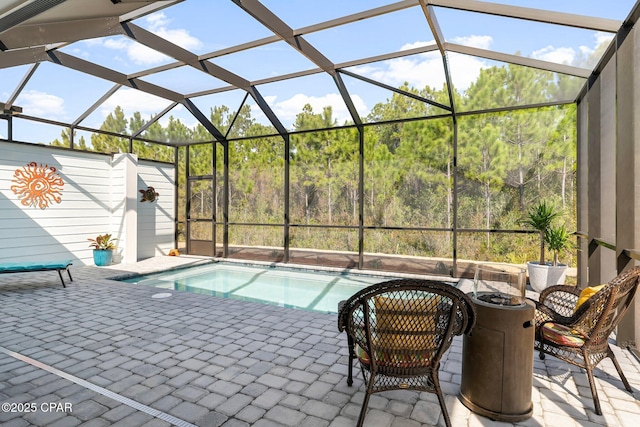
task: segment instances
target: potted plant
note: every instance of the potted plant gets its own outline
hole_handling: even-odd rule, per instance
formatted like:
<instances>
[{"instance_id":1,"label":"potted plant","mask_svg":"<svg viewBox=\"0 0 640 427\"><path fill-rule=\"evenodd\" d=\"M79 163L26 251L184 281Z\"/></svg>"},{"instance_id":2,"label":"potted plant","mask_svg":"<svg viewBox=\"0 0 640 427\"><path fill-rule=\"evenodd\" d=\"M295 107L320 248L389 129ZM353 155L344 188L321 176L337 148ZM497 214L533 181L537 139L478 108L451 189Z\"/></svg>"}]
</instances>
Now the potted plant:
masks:
<instances>
[{"instance_id":1,"label":"potted plant","mask_svg":"<svg viewBox=\"0 0 640 427\"><path fill-rule=\"evenodd\" d=\"M564 224L563 225L549 228L545 235L545 241L547 246L554 256L552 265L555 266L561 265L558 261L559 255L561 252L572 247L571 239L571 234L567 230Z\"/></svg>"},{"instance_id":2,"label":"potted plant","mask_svg":"<svg viewBox=\"0 0 640 427\"><path fill-rule=\"evenodd\" d=\"M102 234L104 235L99 235L94 239L89 238L88 240L91 241L90 247L94 249L93 251L94 263L98 266L106 266L111 264L113 255L113 251L116 249L115 240L118 240L114 238L113 239L111 234Z\"/></svg>"},{"instance_id":3,"label":"potted plant","mask_svg":"<svg viewBox=\"0 0 640 427\"><path fill-rule=\"evenodd\" d=\"M531 261L527 263L530 284L533 289L540 292L549 286L557 284L563 284L566 274L566 264L557 264L557 257L559 252L567 247L569 240L569 234L564 226L556 228L552 227L553 222L560 215L553 206L544 201L542 201L530 209L524 223L532 227L538 231L539 235L539 245L540 253L539 262ZM545 262L545 245L554 252L554 263ZM564 237L564 242L560 245L561 237ZM548 243L552 240L552 244Z\"/></svg>"}]
</instances>

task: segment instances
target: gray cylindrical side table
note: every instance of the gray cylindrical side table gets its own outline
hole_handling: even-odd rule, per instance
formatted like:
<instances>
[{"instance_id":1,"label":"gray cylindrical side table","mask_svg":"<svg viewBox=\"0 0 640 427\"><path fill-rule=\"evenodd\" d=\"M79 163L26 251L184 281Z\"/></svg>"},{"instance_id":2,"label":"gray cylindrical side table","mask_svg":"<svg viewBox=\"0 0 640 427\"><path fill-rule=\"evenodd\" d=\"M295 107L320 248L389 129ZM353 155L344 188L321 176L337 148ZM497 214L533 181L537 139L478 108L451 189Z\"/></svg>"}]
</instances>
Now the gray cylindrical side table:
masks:
<instances>
[{"instance_id":1,"label":"gray cylindrical side table","mask_svg":"<svg viewBox=\"0 0 640 427\"><path fill-rule=\"evenodd\" d=\"M465 335L463 339L462 374L460 396L462 403L472 411L494 420L512 422L526 419L532 415L533 407L531 399L533 376L534 315L535 311L533 304L527 302L513 305L496 304L483 301L478 298L489 297L488 293L479 293L477 298L472 297L477 311L476 325L469 336Z\"/></svg>"}]
</instances>

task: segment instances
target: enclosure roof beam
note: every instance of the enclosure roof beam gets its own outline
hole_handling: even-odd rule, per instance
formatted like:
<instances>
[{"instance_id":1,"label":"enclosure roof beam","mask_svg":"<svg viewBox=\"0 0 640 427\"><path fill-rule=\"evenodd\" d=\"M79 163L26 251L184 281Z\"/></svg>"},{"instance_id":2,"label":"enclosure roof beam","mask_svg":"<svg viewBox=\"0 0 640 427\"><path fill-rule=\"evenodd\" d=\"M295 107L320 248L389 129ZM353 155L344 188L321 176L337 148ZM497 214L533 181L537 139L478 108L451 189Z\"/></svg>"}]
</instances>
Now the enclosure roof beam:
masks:
<instances>
[{"instance_id":1,"label":"enclosure roof beam","mask_svg":"<svg viewBox=\"0 0 640 427\"><path fill-rule=\"evenodd\" d=\"M256 0L231 0L235 3L247 13L277 35L284 41L323 70L331 75L335 75L335 67L333 63L303 38L299 35L295 34L294 30L290 27L276 15L258 1Z\"/></svg>"},{"instance_id":2,"label":"enclosure roof beam","mask_svg":"<svg viewBox=\"0 0 640 427\"><path fill-rule=\"evenodd\" d=\"M110 97L123 85L120 84L116 84L106 92L103 96L84 112L72 123L72 128L77 126L92 113Z\"/></svg>"},{"instance_id":3,"label":"enclosure roof beam","mask_svg":"<svg viewBox=\"0 0 640 427\"><path fill-rule=\"evenodd\" d=\"M251 87L248 93L250 94L256 103L262 110L265 114L269 120L274 126L280 135L284 136L288 132L284 126L268 104L267 103L260 92L255 86L251 86Z\"/></svg>"},{"instance_id":4,"label":"enclosure roof beam","mask_svg":"<svg viewBox=\"0 0 640 427\"><path fill-rule=\"evenodd\" d=\"M49 60L54 63L115 83L132 88L166 99L177 102L184 100L184 96L178 93L154 84L135 78L128 78L126 75L113 70L59 51L53 52L53 51L48 52Z\"/></svg>"},{"instance_id":5,"label":"enclosure roof beam","mask_svg":"<svg viewBox=\"0 0 640 427\"><path fill-rule=\"evenodd\" d=\"M550 24L554 24L579 28L613 33L617 32L623 22L616 20L546 10L471 0L425 0L431 5L466 11L483 13L498 16L521 19Z\"/></svg>"},{"instance_id":6,"label":"enclosure roof beam","mask_svg":"<svg viewBox=\"0 0 640 427\"><path fill-rule=\"evenodd\" d=\"M181 102L185 107L205 128L216 140L224 145L228 144L227 140L225 137L213 124L198 108L190 99L186 99Z\"/></svg>"},{"instance_id":7,"label":"enclosure roof beam","mask_svg":"<svg viewBox=\"0 0 640 427\"><path fill-rule=\"evenodd\" d=\"M123 23L122 26L126 35L144 45L171 57L194 68L204 72L211 76L224 81L251 94L255 101L271 122L279 131L284 129L279 120L268 105L254 87L252 87L249 81L209 61L202 60L196 55L140 27L130 23Z\"/></svg>"},{"instance_id":8,"label":"enclosure roof beam","mask_svg":"<svg viewBox=\"0 0 640 427\"><path fill-rule=\"evenodd\" d=\"M399 58L416 54L432 52L439 50L436 44L424 46L419 47L361 59L335 64L336 70L344 71L344 68L376 62ZM286 80L293 78L302 77L310 75L322 73L324 71L319 68L315 68L271 77L252 81L250 85L254 86ZM230 91L236 88L232 86L227 86L188 94L184 96L189 98Z\"/></svg>"},{"instance_id":9,"label":"enclosure roof beam","mask_svg":"<svg viewBox=\"0 0 640 427\"><path fill-rule=\"evenodd\" d=\"M388 13L394 12L408 8L418 6L418 0L406 0L339 18L292 30L292 33L296 36L320 31L355 22ZM210 59L226 55L243 51L281 41L283 38L277 35L273 35L215 51L199 55L200 60ZM141 71L137 73L130 75L130 77L140 77L162 71L173 69L185 64L179 61L172 63Z\"/></svg>"},{"instance_id":10,"label":"enclosure roof beam","mask_svg":"<svg viewBox=\"0 0 640 427\"><path fill-rule=\"evenodd\" d=\"M148 47L195 68L239 88L246 90L250 87L249 81L242 78L229 71L210 62L200 60L197 55L151 32L131 23L121 23L125 35Z\"/></svg>"},{"instance_id":11,"label":"enclosure roof beam","mask_svg":"<svg viewBox=\"0 0 640 427\"><path fill-rule=\"evenodd\" d=\"M6 107L9 108L13 105L15 101L36 71L40 64L41 63L36 63L31 66L25 75L17 86L12 94L8 99L6 103Z\"/></svg>"},{"instance_id":12,"label":"enclosure roof beam","mask_svg":"<svg viewBox=\"0 0 640 427\"><path fill-rule=\"evenodd\" d=\"M340 74L336 72L333 76L334 81L342 97L351 116L354 123L359 126L363 124L359 114L345 85Z\"/></svg>"},{"instance_id":13,"label":"enclosure roof beam","mask_svg":"<svg viewBox=\"0 0 640 427\"><path fill-rule=\"evenodd\" d=\"M12 51L0 52L0 69L8 68L21 65L32 64L49 60L46 49L43 47L35 47L33 48L29 48Z\"/></svg>"},{"instance_id":14,"label":"enclosure roof beam","mask_svg":"<svg viewBox=\"0 0 640 427\"><path fill-rule=\"evenodd\" d=\"M445 47L447 51L470 55L503 62L515 64L568 75L584 78L588 78L591 74L591 70L583 68L550 62L516 55L508 54L477 48L450 43L445 43Z\"/></svg>"},{"instance_id":15,"label":"enclosure roof beam","mask_svg":"<svg viewBox=\"0 0 640 427\"><path fill-rule=\"evenodd\" d=\"M422 9L435 40L441 54L444 56L445 52L443 44L445 39L440 26L435 15L435 12L432 6L427 5L428 2L424 0L419 0Z\"/></svg>"},{"instance_id":16,"label":"enclosure roof beam","mask_svg":"<svg viewBox=\"0 0 640 427\"><path fill-rule=\"evenodd\" d=\"M162 111L158 114L153 117L139 129L135 132L132 133L132 138L134 138L138 136L149 128L152 124L156 122L170 111L176 106L179 104L176 102L174 102L169 105Z\"/></svg>"},{"instance_id":17,"label":"enclosure roof beam","mask_svg":"<svg viewBox=\"0 0 640 427\"><path fill-rule=\"evenodd\" d=\"M0 34L11 28L12 28L63 3L68 0L34 0L30 2L21 2L25 5L20 5L16 8L0 18Z\"/></svg>"},{"instance_id":18,"label":"enclosure roof beam","mask_svg":"<svg viewBox=\"0 0 640 427\"><path fill-rule=\"evenodd\" d=\"M118 17L109 17L107 18L99 18L40 24L22 25L8 30L0 35L0 41L3 45L2 49L7 50L18 49L37 46L44 46L56 43L70 43L82 40L115 35L122 33Z\"/></svg>"},{"instance_id":19,"label":"enclosure roof beam","mask_svg":"<svg viewBox=\"0 0 640 427\"><path fill-rule=\"evenodd\" d=\"M368 83L385 89L416 100L422 102L426 103L439 108L443 109L447 111L451 111L451 107L445 105L431 100L415 94L377 81L357 74L351 72L346 70L339 70L339 73L345 74L351 77L364 81Z\"/></svg>"},{"instance_id":20,"label":"enclosure roof beam","mask_svg":"<svg viewBox=\"0 0 640 427\"><path fill-rule=\"evenodd\" d=\"M320 31L380 15L397 11L416 6L418 0L406 0L354 14L293 30L293 35L302 35ZM200 60L210 59L259 47L283 40L277 34L215 51L199 55ZM139 77L157 72L175 68L184 65L181 61L142 71L131 76Z\"/></svg>"}]
</instances>

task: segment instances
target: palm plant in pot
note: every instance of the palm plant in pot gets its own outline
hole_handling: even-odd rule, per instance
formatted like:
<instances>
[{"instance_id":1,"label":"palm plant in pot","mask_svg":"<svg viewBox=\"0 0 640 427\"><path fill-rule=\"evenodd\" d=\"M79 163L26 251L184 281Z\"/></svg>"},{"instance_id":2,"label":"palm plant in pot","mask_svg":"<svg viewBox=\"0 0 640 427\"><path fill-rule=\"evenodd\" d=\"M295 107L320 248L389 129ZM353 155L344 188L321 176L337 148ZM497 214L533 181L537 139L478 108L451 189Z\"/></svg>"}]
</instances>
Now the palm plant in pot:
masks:
<instances>
[{"instance_id":1,"label":"palm plant in pot","mask_svg":"<svg viewBox=\"0 0 640 427\"><path fill-rule=\"evenodd\" d=\"M554 266L560 266L559 260L559 254L563 251L573 247L571 240L571 233L568 232L564 224L559 226L549 228L545 235L545 241L547 246L554 256L552 264Z\"/></svg>"},{"instance_id":2,"label":"palm plant in pot","mask_svg":"<svg viewBox=\"0 0 640 427\"><path fill-rule=\"evenodd\" d=\"M112 234L102 234L104 235L99 235L94 239L90 238L87 240L91 241L90 247L94 249L93 252L94 263L98 266L103 266L110 265L112 261L113 256L113 252L116 248L114 241L118 239L112 238Z\"/></svg>"},{"instance_id":3,"label":"palm plant in pot","mask_svg":"<svg viewBox=\"0 0 640 427\"><path fill-rule=\"evenodd\" d=\"M552 224L559 214L554 207L545 201L541 201L535 206L530 209L524 223L537 230L539 234L539 239L540 257L538 262L532 261L527 263L529 277L529 281L533 289L539 292L552 285L564 283L566 272L566 265L557 263L558 252L566 247L568 243L568 234L565 227L553 228ZM562 248L558 249L552 249L549 240L552 239L554 243L558 243L559 229L563 230L566 238ZM545 246L554 251L555 263L548 263L545 259ZM555 244L554 248L559 247Z\"/></svg>"}]
</instances>

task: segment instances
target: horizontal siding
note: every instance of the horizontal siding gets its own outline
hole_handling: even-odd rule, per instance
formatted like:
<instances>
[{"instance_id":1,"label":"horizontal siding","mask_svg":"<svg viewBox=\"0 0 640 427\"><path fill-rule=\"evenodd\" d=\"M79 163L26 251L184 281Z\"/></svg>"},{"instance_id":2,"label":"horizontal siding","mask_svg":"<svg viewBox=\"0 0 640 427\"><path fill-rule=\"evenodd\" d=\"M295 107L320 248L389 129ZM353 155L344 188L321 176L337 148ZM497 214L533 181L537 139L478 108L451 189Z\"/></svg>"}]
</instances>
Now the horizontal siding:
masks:
<instances>
[{"instance_id":1,"label":"horizontal siding","mask_svg":"<svg viewBox=\"0 0 640 427\"><path fill-rule=\"evenodd\" d=\"M0 142L0 262L25 261L41 261L45 259L72 259L78 264L93 264L88 238L110 232L124 241L127 236L120 236L124 204L122 199L113 200L125 183L119 164L112 169L111 156L93 153L60 150L29 144L15 144ZM138 257L142 258L168 252L173 246L174 186L174 169L172 165L141 162L138 166L138 184L154 186L161 196L153 206L138 202ZM58 174L64 181L60 203L52 203L46 210L22 205L19 198L12 191L14 172L32 162L55 167Z\"/></svg>"},{"instance_id":2,"label":"horizontal siding","mask_svg":"<svg viewBox=\"0 0 640 427\"><path fill-rule=\"evenodd\" d=\"M166 255L174 246L174 181L174 168L170 165L153 163L145 161L141 161L138 168L138 189L145 189L151 185L160 195L154 203L142 202L138 198L138 257L141 259L159 255Z\"/></svg>"},{"instance_id":3,"label":"horizontal siding","mask_svg":"<svg viewBox=\"0 0 640 427\"><path fill-rule=\"evenodd\" d=\"M95 221L101 218L110 216L107 206L99 206L94 209L87 206L75 209L73 207L65 208L60 208L50 207L46 209L38 209L25 207L24 210L33 209L33 212L29 212L26 217L31 220L38 220L42 219L47 220L55 219L63 223L74 222L77 224L81 224L86 221ZM25 218L24 213L14 209L0 209L0 214L4 220L16 219L17 220ZM72 204L71 201L65 204Z\"/></svg>"}]
</instances>

